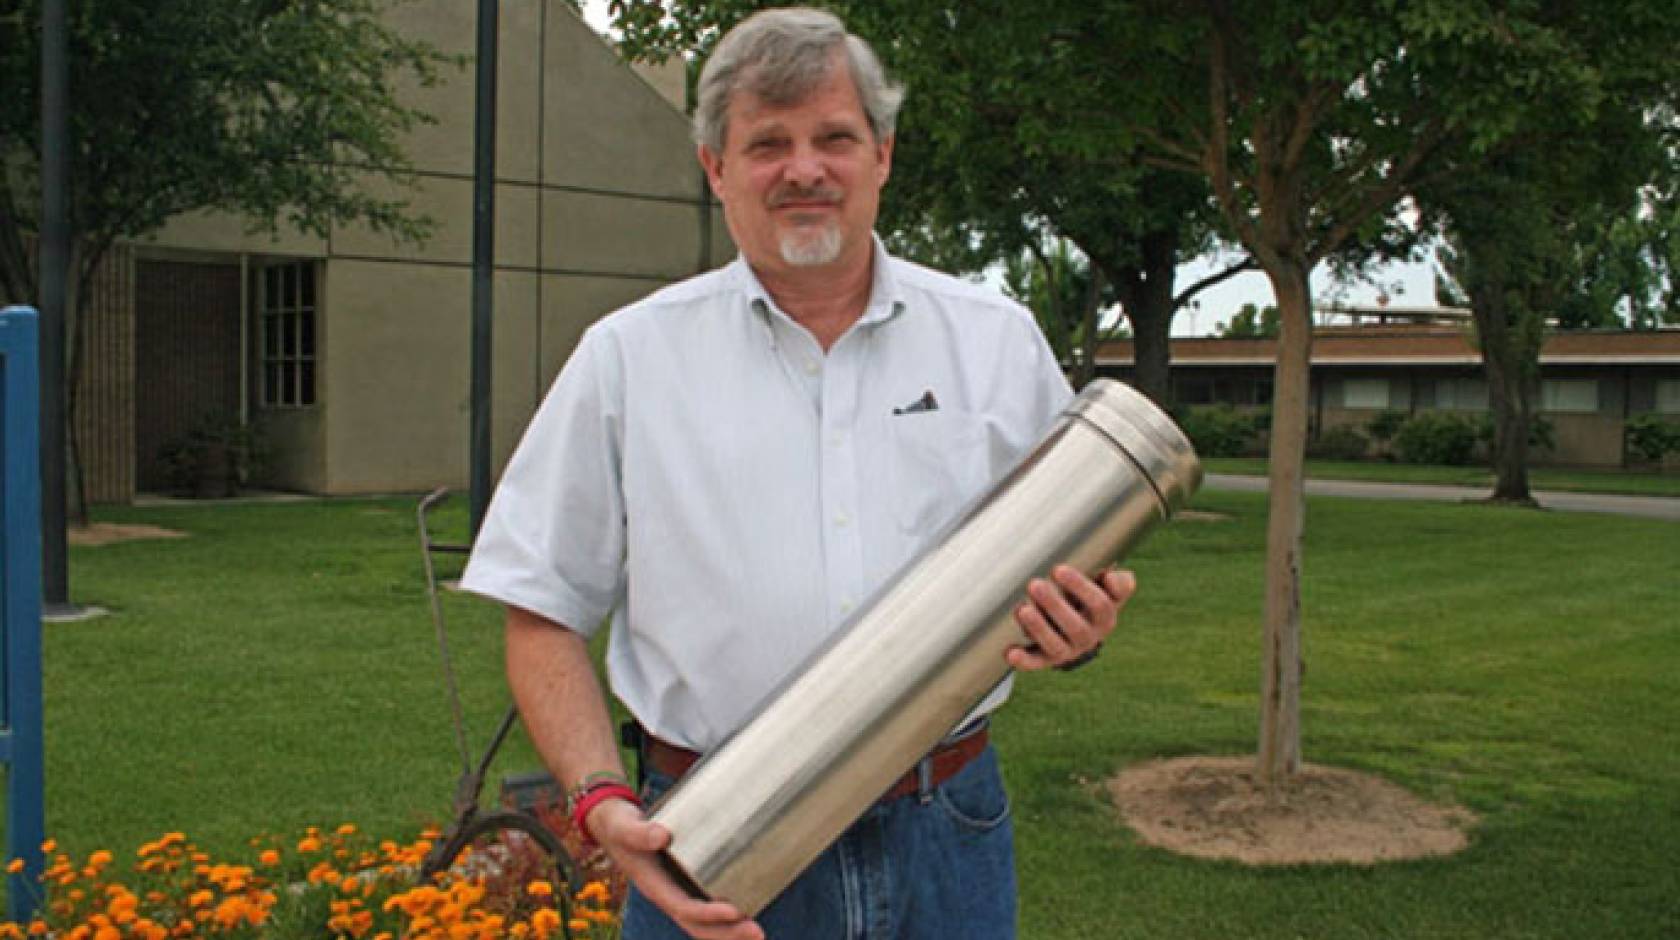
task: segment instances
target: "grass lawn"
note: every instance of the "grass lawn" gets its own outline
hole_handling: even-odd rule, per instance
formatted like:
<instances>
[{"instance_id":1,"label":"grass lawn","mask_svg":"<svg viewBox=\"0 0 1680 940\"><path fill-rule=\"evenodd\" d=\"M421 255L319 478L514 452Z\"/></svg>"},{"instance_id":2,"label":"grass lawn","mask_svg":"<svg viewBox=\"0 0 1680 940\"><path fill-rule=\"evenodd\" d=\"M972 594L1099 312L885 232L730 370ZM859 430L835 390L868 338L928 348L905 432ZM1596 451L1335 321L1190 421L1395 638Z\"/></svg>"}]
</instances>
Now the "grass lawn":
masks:
<instances>
[{"instance_id":1,"label":"grass lawn","mask_svg":"<svg viewBox=\"0 0 1680 940\"><path fill-rule=\"evenodd\" d=\"M1307 477L1316 479L1491 487L1495 477L1489 468L1477 466L1458 467L1363 461L1307 460ZM1568 469L1538 467L1530 469L1530 485L1537 490L1547 490L1649 496L1680 497L1680 473L1635 472L1616 470ZM1265 476L1267 467L1265 458L1208 458L1203 460L1204 468L1211 473Z\"/></svg>"},{"instance_id":2,"label":"grass lawn","mask_svg":"<svg viewBox=\"0 0 1680 940\"><path fill-rule=\"evenodd\" d=\"M1118 640L1086 671L1026 678L996 725L1017 812L1025 938L1665 937L1679 935L1680 723L1672 719L1680 688L1680 528L1668 522L1465 506L1312 499L1307 527L1304 746L1309 760L1381 773L1431 798L1462 802L1482 817L1468 851L1454 858L1369 868L1259 870L1181 858L1137 844L1090 785L1130 763L1169 754L1249 754L1254 745L1264 500L1258 494L1205 493L1196 508L1228 515L1224 521L1183 521L1158 532L1132 561L1143 585ZM46 628L48 829L76 853L106 846L122 854L168 830L184 829L212 852L237 854L249 836L353 821L380 835L401 839L446 815L458 767L422 587L411 500L112 510L104 518L180 528L192 537L72 551L74 597L113 608L113 617ZM471 724L480 742L504 707L497 612L469 598L447 599ZM522 739L505 748L505 771L535 766Z\"/></svg>"}]
</instances>

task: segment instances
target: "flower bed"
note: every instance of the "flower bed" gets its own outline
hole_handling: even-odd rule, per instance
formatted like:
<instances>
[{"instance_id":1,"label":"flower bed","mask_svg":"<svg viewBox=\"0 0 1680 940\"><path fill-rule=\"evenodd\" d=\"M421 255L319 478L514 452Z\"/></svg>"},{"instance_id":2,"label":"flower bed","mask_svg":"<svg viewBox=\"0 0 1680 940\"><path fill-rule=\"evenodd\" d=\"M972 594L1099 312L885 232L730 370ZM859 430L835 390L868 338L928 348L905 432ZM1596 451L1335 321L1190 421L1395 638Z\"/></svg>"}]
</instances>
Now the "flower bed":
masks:
<instances>
[{"instance_id":1,"label":"flower bed","mask_svg":"<svg viewBox=\"0 0 1680 940\"><path fill-rule=\"evenodd\" d=\"M617 937L621 881L595 876L571 899L560 896L566 886L528 877L533 846L505 842L495 848L509 862L492 866L464 864L421 884L415 875L436 834L428 832L409 844L374 840L348 824L329 831L312 828L296 841L267 837L252 840L250 863L224 863L199 850L182 833L170 833L139 848L130 871L119 871L113 853L100 849L79 862L48 841L38 918L28 924L0 923L0 940L45 937L67 940L170 940L199 937L244 940L494 940L609 940ZM12 861L10 871L21 871L22 861Z\"/></svg>"}]
</instances>

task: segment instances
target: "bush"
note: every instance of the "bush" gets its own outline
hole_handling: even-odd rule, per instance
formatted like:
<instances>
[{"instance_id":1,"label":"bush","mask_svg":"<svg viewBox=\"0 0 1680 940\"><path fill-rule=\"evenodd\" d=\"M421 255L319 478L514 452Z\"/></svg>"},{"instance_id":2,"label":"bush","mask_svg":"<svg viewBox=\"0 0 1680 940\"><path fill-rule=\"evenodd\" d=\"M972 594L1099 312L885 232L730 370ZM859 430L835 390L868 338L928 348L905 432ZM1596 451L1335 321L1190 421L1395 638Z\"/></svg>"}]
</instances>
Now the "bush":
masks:
<instances>
[{"instance_id":1,"label":"bush","mask_svg":"<svg viewBox=\"0 0 1680 940\"><path fill-rule=\"evenodd\" d=\"M1189 408L1180 415L1179 424L1201 457L1226 457L1246 455L1255 451L1263 428L1269 424L1269 413L1262 414L1241 412L1231 406L1223 404L1204 408Z\"/></svg>"},{"instance_id":2,"label":"bush","mask_svg":"<svg viewBox=\"0 0 1680 940\"><path fill-rule=\"evenodd\" d=\"M1629 449L1634 453L1652 462L1660 462L1667 454L1680 454L1680 422L1665 420L1652 413L1631 417L1625 422L1624 433Z\"/></svg>"},{"instance_id":3,"label":"bush","mask_svg":"<svg viewBox=\"0 0 1680 940\"><path fill-rule=\"evenodd\" d=\"M1368 446L1368 440L1360 431L1351 426L1342 425L1328 428L1307 445L1307 457L1336 460L1356 460L1364 457Z\"/></svg>"},{"instance_id":4,"label":"bush","mask_svg":"<svg viewBox=\"0 0 1680 940\"><path fill-rule=\"evenodd\" d=\"M1408 419L1409 414L1403 410L1383 410L1366 424L1366 432L1371 440L1381 445L1386 445L1393 439L1400 428Z\"/></svg>"},{"instance_id":5,"label":"bush","mask_svg":"<svg viewBox=\"0 0 1680 940\"><path fill-rule=\"evenodd\" d=\"M1442 412L1425 412L1413 416L1404 422L1395 434L1394 447L1396 454L1401 461L1409 463L1462 466L1471 464L1480 435L1479 423L1475 418Z\"/></svg>"}]
</instances>

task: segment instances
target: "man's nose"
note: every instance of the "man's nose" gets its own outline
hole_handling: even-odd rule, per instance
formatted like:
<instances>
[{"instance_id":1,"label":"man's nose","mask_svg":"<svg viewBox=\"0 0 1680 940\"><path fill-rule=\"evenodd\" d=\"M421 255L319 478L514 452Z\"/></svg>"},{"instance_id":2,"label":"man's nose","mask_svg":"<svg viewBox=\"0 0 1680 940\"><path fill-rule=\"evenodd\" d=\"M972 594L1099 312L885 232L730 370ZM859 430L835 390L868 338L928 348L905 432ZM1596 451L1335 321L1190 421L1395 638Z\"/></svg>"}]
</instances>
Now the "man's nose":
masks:
<instances>
[{"instance_id":1,"label":"man's nose","mask_svg":"<svg viewBox=\"0 0 1680 940\"><path fill-rule=\"evenodd\" d=\"M818 151L809 145L802 145L794 148L784 169L784 177L787 181L803 188L810 188L822 183L826 175L826 168Z\"/></svg>"}]
</instances>

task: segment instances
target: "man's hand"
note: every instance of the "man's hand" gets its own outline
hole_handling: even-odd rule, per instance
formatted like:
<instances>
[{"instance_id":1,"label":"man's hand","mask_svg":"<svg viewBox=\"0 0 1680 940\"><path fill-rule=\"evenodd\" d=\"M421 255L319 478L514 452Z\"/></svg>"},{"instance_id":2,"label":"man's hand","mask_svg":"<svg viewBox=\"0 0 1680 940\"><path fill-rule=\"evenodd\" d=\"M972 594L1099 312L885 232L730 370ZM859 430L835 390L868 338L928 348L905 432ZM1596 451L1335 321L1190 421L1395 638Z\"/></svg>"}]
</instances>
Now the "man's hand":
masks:
<instances>
[{"instance_id":1,"label":"man's hand","mask_svg":"<svg viewBox=\"0 0 1680 940\"><path fill-rule=\"evenodd\" d=\"M1017 608L1015 617L1031 644L1011 648L1006 655L1008 663L1017 670L1032 671L1068 664L1096 648L1114 630L1118 613L1136 589L1135 577L1128 571L1109 569L1093 580L1069 565L1058 565L1051 571L1051 579L1034 579L1026 586L1030 601Z\"/></svg>"},{"instance_id":2,"label":"man's hand","mask_svg":"<svg viewBox=\"0 0 1680 940\"><path fill-rule=\"evenodd\" d=\"M647 899L667 914L679 927L696 940L764 940L764 930L729 903L700 901L693 898L666 873L657 854L670 843L670 832L663 827L648 821L640 809L628 801L609 798L589 812L587 822L589 831L617 865Z\"/></svg>"}]
</instances>

